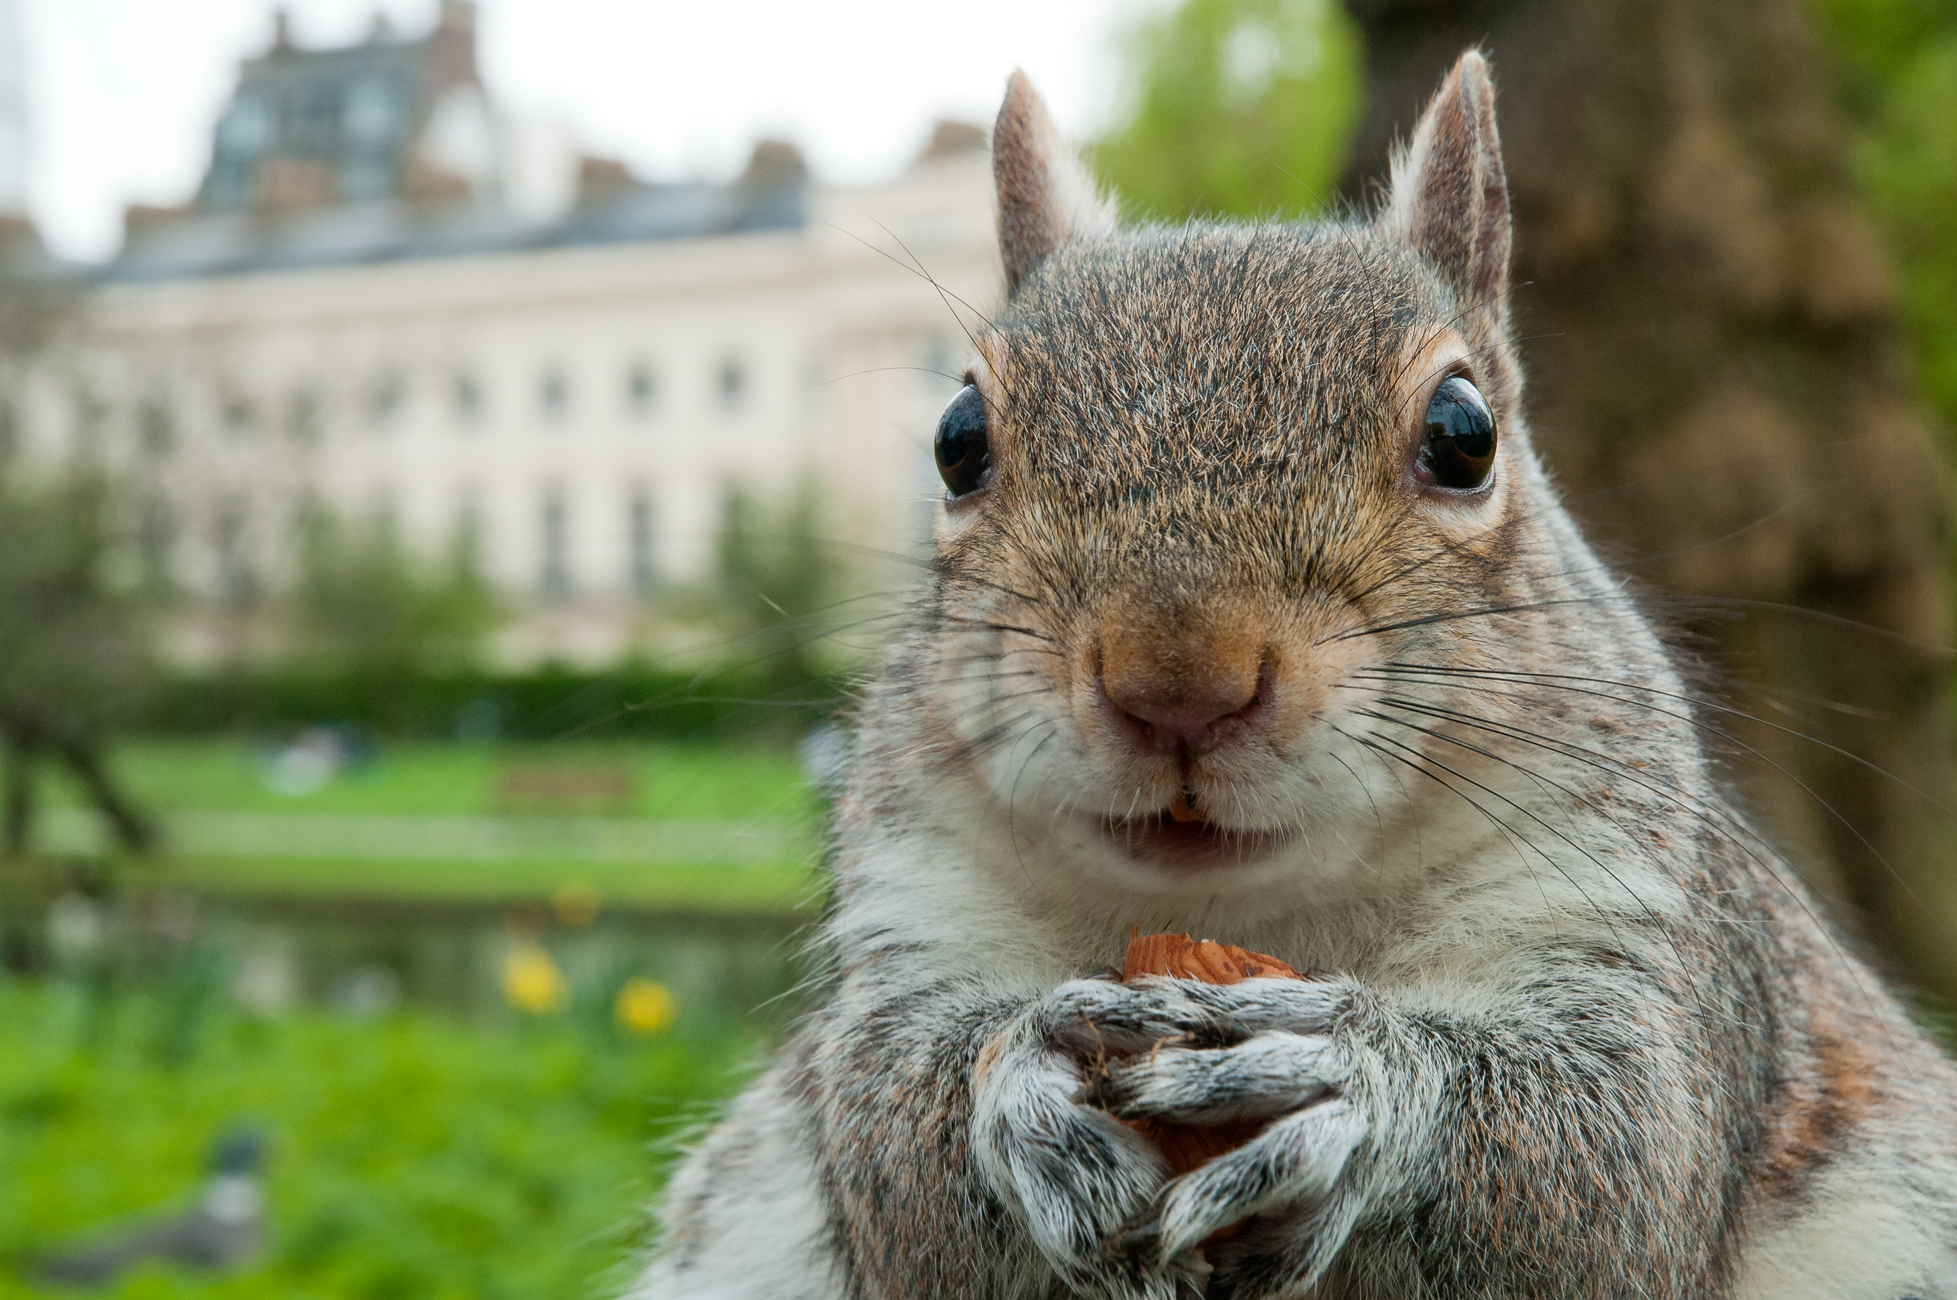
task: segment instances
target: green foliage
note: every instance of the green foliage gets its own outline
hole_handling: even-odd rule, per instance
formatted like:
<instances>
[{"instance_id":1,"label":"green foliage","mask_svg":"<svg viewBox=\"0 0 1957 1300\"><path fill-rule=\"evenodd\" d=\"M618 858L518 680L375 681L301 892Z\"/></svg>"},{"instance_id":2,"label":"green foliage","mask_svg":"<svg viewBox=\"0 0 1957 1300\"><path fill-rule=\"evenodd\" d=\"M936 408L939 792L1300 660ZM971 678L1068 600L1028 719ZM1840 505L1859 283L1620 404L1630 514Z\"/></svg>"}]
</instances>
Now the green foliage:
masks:
<instances>
[{"instance_id":1,"label":"green foliage","mask_svg":"<svg viewBox=\"0 0 1957 1300\"><path fill-rule=\"evenodd\" d=\"M823 525L818 483L807 477L781 503L767 503L740 484L731 485L725 493L715 551L715 585L728 622L742 638L730 658L777 690L790 689L819 675L817 645L825 629L827 612L841 585L840 567Z\"/></svg>"},{"instance_id":2,"label":"green foliage","mask_svg":"<svg viewBox=\"0 0 1957 1300\"><path fill-rule=\"evenodd\" d=\"M0 611L0 712L9 723L54 735L90 735L134 709L147 679L149 666L141 606L132 590L116 581L112 521L115 503L104 481L90 474L34 479L16 471L0 476Z\"/></svg>"},{"instance_id":3,"label":"green foliage","mask_svg":"<svg viewBox=\"0 0 1957 1300\"><path fill-rule=\"evenodd\" d=\"M1909 61L1891 84L1884 105L1859 142L1855 161L1867 205L1883 232L1901 275L1902 304L1926 397L1935 405L1946 427L1957 430L1957 219L1957 58L1957 15L1944 34Z\"/></svg>"},{"instance_id":4,"label":"green foliage","mask_svg":"<svg viewBox=\"0 0 1957 1300\"><path fill-rule=\"evenodd\" d=\"M1332 0L1185 0L1178 8L1131 31L1126 41L1132 105L1125 124L1094 150L1094 165L1131 205L1145 216L1173 220L1195 215L1282 216L1326 207L1343 162L1360 103L1360 40L1352 22Z\"/></svg>"},{"instance_id":5,"label":"green foliage","mask_svg":"<svg viewBox=\"0 0 1957 1300\"><path fill-rule=\"evenodd\" d=\"M1822 50L1837 68L1844 107L1852 118L1865 122L1882 114L1890 99L1890 90L1927 47L1957 30L1957 0L1809 0Z\"/></svg>"},{"instance_id":6,"label":"green foliage","mask_svg":"<svg viewBox=\"0 0 1957 1300\"><path fill-rule=\"evenodd\" d=\"M389 689L418 676L473 666L497 617L495 600L467 554L458 553L433 571L415 561L392 529L378 525L358 529L322 512L310 517L299 540L299 573L291 595L296 658L306 664L339 669Z\"/></svg>"},{"instance_id":7,"label":"green foliage","mask_svg":"<svg viewBox=\"0 0 1957 1300\"><path fill-rule=\"evenodd\" d=\"M531 740L665 737L694 740L740 738L787 721L796 731L825 717L836 708L842 684L840 676L805 680L791 699L771 698L779 684L748 667L708 674L671 670L629 663L607 672L588 672L553 664L521 673L492 673L474 669L390 677L386 696L376 695L369 677L347 665L238 667L221 674L176 675L159 680L135 724L149 735L177 735L273 731L325 721L350 722L393 737L502 737Z\"/></svg>"},{"instance_id":8,"label":"green foliage","mask_svg":"<svg viewBox=\"0 0 1957 1300\"><path fill-rule=\"evenodd\" d=\"M1925 394L1949 429L1957 430L1957 223L1950 214L1957 211L1957 0L1811 0L1821 45L1838 70L1842 101L1855 127L1853 158L1862 201L1881 232L1899 275L1904 320Z\"/></svg>"},{"instance_id":9,"label":"green foliage","mask_svg":"<svg viewBox=\"0 0 1957 1300\"><path fill-rule=\"evenodd\" d=\"M369 1022L314 1012L261 1021L222 1011L209 1018L189 1055L163 1050L172 1013L164 998L123 993L101 1006L72 986L0 982L0 1024L7 1026L6 1051L0 1053L0 1300L54 1295L31 1282L30 1260L53 1245L194 1197L211 1139L242 1121L269 1135L270 1250L232 1276L204 1277L152 1266L104 1293L122 1300L245 1300L309 1296L347 1300L586 1297L613 1292L649 1233L643 1214L656 1185L657 1158L648 1143L695 1123L735 1084L755 1045L752 1033L729 1024L689 1024L642 1041L607 1030L603 1016L476 1028L416 1010Z\"/></svg>"}]
</instances>

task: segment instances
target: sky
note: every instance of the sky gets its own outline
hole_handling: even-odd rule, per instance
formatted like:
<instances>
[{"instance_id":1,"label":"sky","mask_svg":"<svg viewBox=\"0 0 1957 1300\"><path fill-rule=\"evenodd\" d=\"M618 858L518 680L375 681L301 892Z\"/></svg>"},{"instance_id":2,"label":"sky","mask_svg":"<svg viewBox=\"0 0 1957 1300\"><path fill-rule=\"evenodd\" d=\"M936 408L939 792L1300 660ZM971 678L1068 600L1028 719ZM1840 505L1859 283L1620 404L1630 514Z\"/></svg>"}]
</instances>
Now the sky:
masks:
<instances>
[{"instance_id":1,"label":"sky","mask_svg":"<svg viewBox=\"0 0 1957 1300\"><path fill-rule=\"evenodd\" d=\"M737 173L755 136L782 135L799 142L821 180L861 183L893 174L916 151L937 116L989 123L1010 70L1025 67L1066 133L1088 139L1115 120L1120 92L1114 54L1120 33L1160 4L1158 0L727 0L481 0L479 24L482 72L490 94L504 111L561 123L592 153L621 159L646 178L727 177ZM97 260L116 250L125 202L173 204L190 198L208 162L212 124L232 91L238 59L263 51L272 31L271 0L15 0L25 49L30 140L29 205L45 239L64 256ZM301 46L345 43L364 37L378 11L414 34L432 24L437 0L289 0L295 38Z\"/></svg>"}]
</instances>

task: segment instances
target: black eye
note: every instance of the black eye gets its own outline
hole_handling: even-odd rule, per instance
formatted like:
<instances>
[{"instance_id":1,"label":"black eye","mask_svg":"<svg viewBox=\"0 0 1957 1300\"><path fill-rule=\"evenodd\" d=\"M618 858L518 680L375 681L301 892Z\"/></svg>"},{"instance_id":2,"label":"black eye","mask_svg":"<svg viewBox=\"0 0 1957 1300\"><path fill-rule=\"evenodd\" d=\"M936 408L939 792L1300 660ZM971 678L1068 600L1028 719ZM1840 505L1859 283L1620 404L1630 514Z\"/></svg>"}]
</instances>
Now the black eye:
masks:
<instances>
[{"instance_id":1,"label":"black eye","mask_svg":"<svg viewBox=\"0 0 1957 1300\"><path fill-rule=\"evenodd\" d=\"M1426 414L1425 436L1415 474L1425 484L1456 490L1478 489L1488 480L1498 442L1494 416L1477 388L1466 379L1458 376L1447 379L1437 389Z\"/></svg>"},{"instance_id":2,"label":"black eye","mask_svg":"<svg viewBox=\"0 0 1957 1300\"><path fill-rule=\"evenodd\" d=\"M985 403L976 386L967 385L954 397L940 418L934 440L934 449L937 466L951 498L963 497L980 487L990 467Z\"/></svg>"}]
</instances>

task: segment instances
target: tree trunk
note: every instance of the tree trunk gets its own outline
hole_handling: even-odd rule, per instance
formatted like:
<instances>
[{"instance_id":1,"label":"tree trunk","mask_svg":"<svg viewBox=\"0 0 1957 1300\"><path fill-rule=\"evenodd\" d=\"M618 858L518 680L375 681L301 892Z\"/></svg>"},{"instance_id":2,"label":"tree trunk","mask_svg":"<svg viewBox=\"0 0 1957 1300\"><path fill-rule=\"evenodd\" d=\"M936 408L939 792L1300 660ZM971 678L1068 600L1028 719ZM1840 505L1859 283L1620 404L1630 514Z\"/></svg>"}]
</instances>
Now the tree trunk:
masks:
<instances>
[{"instance_id":1,"label":"tree trunk","mask_svg":"<svg viewBox=\"0 0 1957 1300\"><path fill-rule=\"evenodd\" d=\"M31 748L26 738L9 730L4 739L4 773L0 778L4 785L4 813L0 820L0 849L8 859L24 858L32 846L33 772Z\"/></svg>"},{"instance_id":2,"label":"tree trunk","mask_svg":"<svg viewBox=\"0 0 1957 1300\"><path fill-rule=\"evenodd\" d=\"M128 852L139 855L147 853L154 846L156 837L153 825L122 796L102 763L98 747L90 742L70 737L55 737L53 744L60 756L84 787L98 810L107 819L116 838Z\"/></svg>"},{"instance_id":3,"label":"tree trunk","mask_svg":"<svg viewBox=\"0 0 1957 1300\"><path fill-rule=\"evenodd\" d=\"M1515 317L1529 371L1531 416L1540 449L1594 538L1652 591L1678 593L1684 618L1716 609L1727 617L1701 627L1729 699L1754 719L1704 715L1731 736L1749 792L1811 880L1930 992L1957 1002L1957 883L1949 863L1957 818L1935 806L1950 790L1944 704L1946 474L1912 391L1880 249L1854 204L1829 76L1805 27L1802 0L1348 0L1366 36L1370 98L1344 188L1357 198L1384 176L1386 156L1462 49L1479 43L1493 59L1516 226ZM1887 777L1825 745L1859 754Z\"/></svg>"}]
</instances>

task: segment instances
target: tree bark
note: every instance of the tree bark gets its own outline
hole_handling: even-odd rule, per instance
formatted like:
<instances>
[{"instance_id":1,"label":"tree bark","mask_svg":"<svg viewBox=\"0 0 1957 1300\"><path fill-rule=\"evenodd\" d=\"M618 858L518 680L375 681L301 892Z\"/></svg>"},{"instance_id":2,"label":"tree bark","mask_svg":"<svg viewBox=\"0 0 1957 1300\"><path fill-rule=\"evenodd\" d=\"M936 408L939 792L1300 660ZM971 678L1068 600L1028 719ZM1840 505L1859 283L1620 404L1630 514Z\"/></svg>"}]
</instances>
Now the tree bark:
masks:
<instances>
[{"instance_id":1,"label":"tree bark","mask_svg":"<svg viewBox=\"0 0 1957 1300\"><path fill-rule=\"evenodd\" d=\"M139 855L148 853L155 843L155 830L151 823L122 796L102 762L98 746L88 741L64 737L54 740L56 750L85 788L100 813L107 819L116 838L128 852Z\"/></svg>"},{"instance_id":2,"label":"tree bark","mask_svg":"<svg viewBox=\"0 0 1957 1300\"><path fill-rule=\"evenodd\" d=\"M1369 99L1344 189L1361 198L1384 176L1387 155L1463 48L1478 44L1493 57L1516 228L1513 307L1530 379L1529 409L1539 448L1592 535L1652 591L1676 593L1734 705L1757 720L1707 713L1707 723L1729 732L1747 790L1810 878L1926 991L1957 1003L1957 880L1949 866L1957 819L1939 808L1950 788L1944 704L1946 473L1906 369L1882 251L1855 206L1830 79L1795 0L1348 0L1366 38Z\"/></svg>"},{"instance_id":3,"label":"tree bark","mask_svg":"<svg viewBox=\"0 0 1957 1300\"><path fill-rule=\"evenodd\" d=\"M0 850L9 859L24 858L31 847L33 803L33 769L31 748L26 738L10 730L4 737L4 774L0 776L0 783L4 783L4 813L0 817Z\"/></svg>"}]
</instances>

